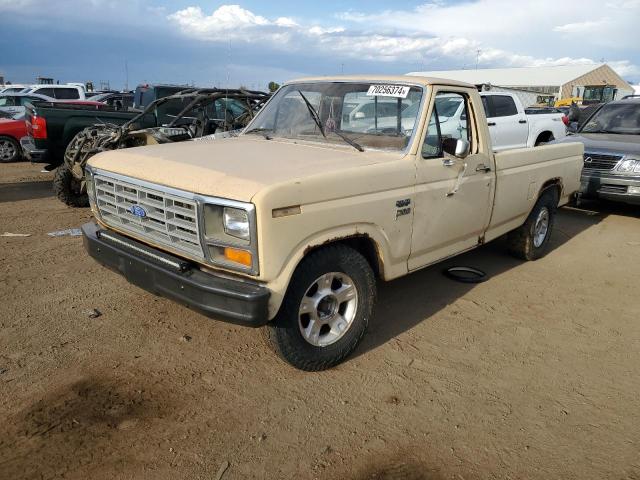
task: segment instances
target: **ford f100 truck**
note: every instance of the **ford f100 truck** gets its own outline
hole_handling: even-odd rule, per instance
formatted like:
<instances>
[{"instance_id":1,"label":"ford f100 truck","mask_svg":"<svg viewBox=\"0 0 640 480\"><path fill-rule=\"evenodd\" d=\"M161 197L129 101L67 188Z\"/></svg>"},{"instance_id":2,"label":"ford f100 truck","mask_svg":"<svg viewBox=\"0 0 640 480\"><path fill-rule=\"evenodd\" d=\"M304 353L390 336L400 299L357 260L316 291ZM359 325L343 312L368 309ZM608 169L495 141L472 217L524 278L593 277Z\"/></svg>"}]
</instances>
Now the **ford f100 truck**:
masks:
<instances>
[{"instance_id":1,"label":"ford f100 truck","mask_svg":"<svg viewBox=\"0 0 640 480\"><path fill-rule=\"evenodd\" d=\"M88 163L88 192L95 220L82 226L85 247L90 255L140 287L182 303L213 318L265 329L267 339L280 356L300 370L323 370L339 363L355 349L367 329L376 302L376 280L392 280L507 234L512 253L529 261L543 256L552 231L557 207L566 203L579 188L583 149L581 144L553 145L494 153L481 99L474 86L449 80L405 76L306 78L283 85L237 138L133 148L96 154ZM395 126L372 117L370 128L351 130L341 108L368 98L375 103L395 103ZM438 98L458 96L465 105L465 129L442 132ZM403 111L417 104L411 129L403 128ZM388 120L389 108L379 111Z\"/></svg>"}]
</instances>

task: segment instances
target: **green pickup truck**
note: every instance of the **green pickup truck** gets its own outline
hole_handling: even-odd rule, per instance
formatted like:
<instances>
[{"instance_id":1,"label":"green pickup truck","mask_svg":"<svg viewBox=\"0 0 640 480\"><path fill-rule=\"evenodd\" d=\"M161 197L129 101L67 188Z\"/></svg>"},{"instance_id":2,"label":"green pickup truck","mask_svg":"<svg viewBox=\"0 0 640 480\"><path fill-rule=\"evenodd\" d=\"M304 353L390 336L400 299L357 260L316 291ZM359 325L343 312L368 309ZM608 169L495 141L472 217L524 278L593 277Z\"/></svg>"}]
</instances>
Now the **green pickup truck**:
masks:
<instances>
[{"instance_id":1,"label":"green pickup truck","mask_svg":"<svg viewBox=\"0 0 640 480\"><path fill-rule=\"evenodd\" d=\"M113 107L90 104L64 104L48 102L37 102L26 105L26 112L27 136L21 139L21 145L26 157L33 162L50 164L55 166L62 163L67 146L78 132L89 126L101 123L115 124L120 125L135 117L139 112L131 111L116 111ZM155 118L150 115L139 120L146 126L155 126Z\"/></svg>"},{"instance_id":2,"label":"green pickup truck","mask_svg":"<svg viewBox=\"0 0 640 480\"><path fill-rule=\"evenodd\" d=\"M36 102L26 108L26 118L28 135L21 140L21 145L26 157L33 162L50 164L54 166L60 165L63 161L66 148L77 133L86 128L98 124L121 125L132 119L151 103L156 100L191 88L187 86L165 85L139 85L134 94L135 102L134 109L127 111L118 110L105 104L90 101L78 102L66 105L58 102ZM158 119L152 114L136 120L136 125L140 128L146 128L158 126ZM168 117L163 117L159 120L166 121ZM167 111L160 114L169 114L173 112Z\"/></svg>"}]
</instances>

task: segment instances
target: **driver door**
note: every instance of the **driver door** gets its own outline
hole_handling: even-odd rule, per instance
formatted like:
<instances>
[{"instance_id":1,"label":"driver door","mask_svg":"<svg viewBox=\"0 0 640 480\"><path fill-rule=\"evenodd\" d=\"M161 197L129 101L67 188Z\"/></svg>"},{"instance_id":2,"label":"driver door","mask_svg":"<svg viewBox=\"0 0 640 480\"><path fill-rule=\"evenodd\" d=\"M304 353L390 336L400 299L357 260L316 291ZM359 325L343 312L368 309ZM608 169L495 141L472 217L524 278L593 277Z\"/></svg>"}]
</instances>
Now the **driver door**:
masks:
<instances>
[{"instance_id":1,"label":"driver door","mask_svg":"<svg viewBox=\"0 0 640 480\"><path fill-rule=\"evenodd\" d=\"M408 267L411 271L473 247L478 244L489 222L495 179L493 168L493 157L479 141L477 123L467 90L450 87L438 89L434 86L432 109L420 149L416 157L417 176L411 252ZM438 115L438 100L444 96L450 98L460 96L465 104L460 119L462 128L452 129L446 127L446 120L440 121ZM448 138L468 140L470 144L469 154L463 160L443 150L443 141Z\"/></svg>"}]
</instances>

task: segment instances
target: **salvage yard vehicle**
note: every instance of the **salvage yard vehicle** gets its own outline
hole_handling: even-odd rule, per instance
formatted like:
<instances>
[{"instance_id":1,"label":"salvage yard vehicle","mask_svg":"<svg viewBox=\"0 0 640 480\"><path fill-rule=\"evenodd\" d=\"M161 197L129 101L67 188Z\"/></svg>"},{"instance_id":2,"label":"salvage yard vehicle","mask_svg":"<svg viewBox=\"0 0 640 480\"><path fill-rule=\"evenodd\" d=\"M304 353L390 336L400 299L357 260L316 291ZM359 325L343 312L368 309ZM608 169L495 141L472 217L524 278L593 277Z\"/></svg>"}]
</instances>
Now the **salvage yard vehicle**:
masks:
<instances>
[{"instance_id":1,"label":"salvage yard vehicle","mask_svg":"<svg viewBox=\"0 0 640 480\"><path fill-rule=\"evenodd\" d=\"M24 114L26 108L26 104L41 101L53 102L55 99L43 95L35 94L11 93L0 94L0 111L4 111L13 114L19 113Z\"/></svg>"},{"instance_id":2,"label":"salvage yard vehicle","mask_svg":"<svg viewBox=\"0 0 640 480\"><path fill-rule=\"evenodd\" d=\"M59 165L62 161L66 147L73 137L82 129L97 122L123 123L131 118L135 113L116 111L102 102L80 101L34 102L26 105L27 136L21 139L21 144L26 156L31 162Z\"/></svg>"},{"instance_id":3,"label":"salvage yard vehicle","mask_svg":"<svg viewBox=\"0 0 640 480\"><path fill-rule=\"evenodd\" d=\"M110 105L90 99L87 104L93 107L59 107L59 103L39 103L35 105L26 112L28 125L35 127L29 129L28 136L23 139L22 148L29 159L33 162L50 164L51 169L62 164L67 147L76 134L85 128L100 123L114 125L120 125L137 116L139 112L155 100L178 92L188 87L157 85L140 85L135 92L134 106L138 111L126 111L115 105ZM156 118L150 116L138 119L139 128L152 127L160 125Z\"/></svg>"},{"instance_id":4,"label":"salvage yard vehicle","mask_svg":"<svg viewBox=\"0 0 640 480\"><path fill-rule=\"evenodd\" d=\"M608 103L600 107L578 130L575 135L571 135L555 143L572 142L580 142L584 144L584 166L581 177L580 198L598 198L632 204L640 205L640 98L630 98Z\"/></svg>"},{"instance_id":5,"label":"salvage yard vehicle","mask_svg":"<svg viewBox=\"0 0 640 480\"><path fill-rule=\"evenodd\" d=\"M269 98L269 94L256 91L221 89L190 89L179 93L163 97L151 103L141 112L122 125L98 124L80 131L72 140L66 149L64 162L56 171L53 184L56 195L65 204L75 207L89 207L84 176L84 170L87 160L92 156L103 151L197 139L240 129L246 126L263 103ZM152 127L143 120L153 119ZM147 128L140 127L146 123Z\"/></svg>"},{"instance_id":6,"label":"salvage yard vehicle","mask_svg":"<svg viewBox=\"0 0 640 480\"><path fill-rule=\"evenodd\" d=\"M42 84L40 85L34 85L27 87L20 91L20 93L27 93L31 94L35 93L59 100L86 100L84 87L74 84L62 84L64 85L57 84L53 85L49 84Z\"/></svg>"},{"instance_id":7,"label":"salvage yard vehicle","mask_svg":"<svg viewBox=\"0 0 640 480\"><path fill-rule=\"evenodd\" d=\"M22 151L19 143L20 139L26 135L26 127L24 117L24 113L16 113L8 118L0 118L0 162L5 163L17 161L22 157Z\"/></svg>"},{"instance_id":8,"label":"salvage yard vehicle","mask_svg":"<svg viewBox=\"0 0 640 480\"><path fill-rule=\"evenodd\" d=\"M94 95L89 97L90 100L107 104L117 110L128 110L133 107L133 92L105 92Z\"/></svg>"},{"instance_id":9,"label":"salvage yard vehicle","mask_svg":"<svg viewBox=\"0 0 640 480\"><path fill-rule=\"evenodd\" d=\"M488 121L488 125L495 151L502 151L507 149L537 146L566 136L566 126L563 120L564 114L561 112L529 113L524 109L520 100L515 94L503 92L480 92Z\"/></svg>"},{"instance_id":10,"label":"salvage yard vehicle","mask_svg":"<svg viewBox=\"0 0 640 480\"><path fill-rule=\"evenodd\" d=\"M305 78L284 84L238 137L188 142L99 153L88 161L87 186L95 220L82 226L84 247L92 257L140 287L175 300L213 318L264 329L269 343L282 358L297 368L310 371L330 368L344 360L363 338L375 304L377 279L392 280L507 234L511 252L526 261L540 258L547 250L558 206L566 204L579 186L583 147L578 143L494 152L480 96L474 86L450 80L407 76ZM342 106L364 96L396 101L396 129L375 129L375 117L366 132L353 132L343 123ZM458 96L465 109L465 133L443 137L439 119L438 98ZM401 105L405 99L419 105L411 132L402 131Z\"/></svg>"}]
</instances>

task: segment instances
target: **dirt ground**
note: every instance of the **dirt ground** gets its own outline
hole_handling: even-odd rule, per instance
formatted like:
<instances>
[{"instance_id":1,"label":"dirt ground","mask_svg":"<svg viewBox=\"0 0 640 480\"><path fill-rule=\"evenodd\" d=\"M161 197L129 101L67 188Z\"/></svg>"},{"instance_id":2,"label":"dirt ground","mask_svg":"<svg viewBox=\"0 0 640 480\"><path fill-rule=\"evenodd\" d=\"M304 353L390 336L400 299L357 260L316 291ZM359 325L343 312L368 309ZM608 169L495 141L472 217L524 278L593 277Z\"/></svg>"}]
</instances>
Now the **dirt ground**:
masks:
<instances>
[{"instance_id":1,"label":"dirt ground","mask_svg":"<svg viewBox=\"0 0 640 480\"><path fill-rule=\"evenodd\" d=\"M259 331L216 322L127 284L121 277L99 266L84 253L80 237L48 237L47 232L76 227L90 218L89 211L69 209L51 195L50 173L40 173L41 166L22 163L0 166L0 232L29 233L29 237L0 237L0 480L65 478L70 479L405 479L640 479L640 208L592 204L589 210L561 209L549 254L537 262L523 263L508 256L500 240L468 254L379 287L379 304L366 341L344 365L322 373L302 373L281 362L264 344ZM466 264L485 269L492 278L479 285L458 284L441 276L446 264ZM103 315L89 319L88 311L95 308Z\"/></svg>"}]
</instances>

